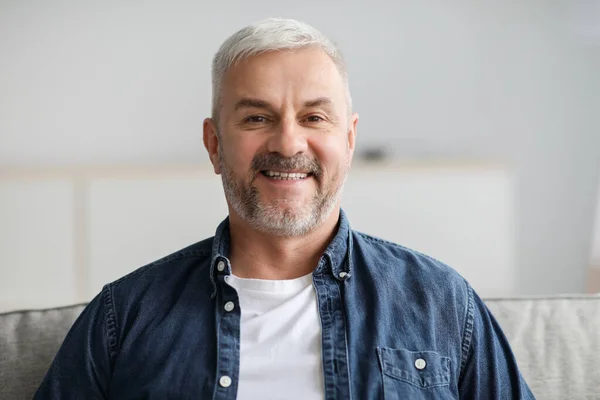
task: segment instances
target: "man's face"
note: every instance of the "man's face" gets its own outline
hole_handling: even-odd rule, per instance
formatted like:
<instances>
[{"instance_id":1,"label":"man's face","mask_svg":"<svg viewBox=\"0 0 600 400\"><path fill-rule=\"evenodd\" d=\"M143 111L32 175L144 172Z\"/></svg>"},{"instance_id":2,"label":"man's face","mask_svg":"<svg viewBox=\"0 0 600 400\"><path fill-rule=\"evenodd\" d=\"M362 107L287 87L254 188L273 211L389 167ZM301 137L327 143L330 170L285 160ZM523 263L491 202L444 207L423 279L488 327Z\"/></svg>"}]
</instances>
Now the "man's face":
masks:
<instances>
[{"instance_id":1,"label":"man's face","mask_svg":"<svg viewBox=\"0 0 600 400\"><path fill-rule=\"evenodd\" d=\"M207 145L216 173L221 173L226 197L231 210L256 229L280 236L302 236L324 221L339 204L339 198L352 158L357 117L348 115L344 82L332 60L320 49L308 48L294 51L269 52L253 57L232 67L226 74L222 85L221 102L217 135L213 135L213 146ZM217 130L213 124L209 123L209 129Z\"/></svg>"}]
</instances>

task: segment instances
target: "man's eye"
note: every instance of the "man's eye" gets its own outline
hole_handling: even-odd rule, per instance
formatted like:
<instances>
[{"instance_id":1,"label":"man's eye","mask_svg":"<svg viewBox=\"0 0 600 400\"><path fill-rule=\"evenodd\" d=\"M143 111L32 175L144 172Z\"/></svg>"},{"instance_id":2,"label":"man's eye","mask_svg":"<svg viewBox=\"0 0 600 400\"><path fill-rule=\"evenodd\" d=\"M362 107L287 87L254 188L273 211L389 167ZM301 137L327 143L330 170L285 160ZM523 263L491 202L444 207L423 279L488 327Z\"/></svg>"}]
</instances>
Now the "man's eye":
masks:
<instances>
[{"instance_id":1,"label":"man's eye","mask_svg":"<svg viewBox=\"0 0 600 400\"><path fill-rule=\"evenodd\" d=\"M267 120L265 117L261 116L251 116L246 118L246 122L255 123L263 123L267 121Z\"/></svg>"},{"instance_id":2,"label":"man's eye","mask_svg":"<svg viewBox=\"0 0 600 400\"><path fill-rule=\"evenodd\" d=\"M324 120L323 118L317 115L311 115L306 118L306 121L311 122L319 122Z\"/></svg>"}]
</instances>

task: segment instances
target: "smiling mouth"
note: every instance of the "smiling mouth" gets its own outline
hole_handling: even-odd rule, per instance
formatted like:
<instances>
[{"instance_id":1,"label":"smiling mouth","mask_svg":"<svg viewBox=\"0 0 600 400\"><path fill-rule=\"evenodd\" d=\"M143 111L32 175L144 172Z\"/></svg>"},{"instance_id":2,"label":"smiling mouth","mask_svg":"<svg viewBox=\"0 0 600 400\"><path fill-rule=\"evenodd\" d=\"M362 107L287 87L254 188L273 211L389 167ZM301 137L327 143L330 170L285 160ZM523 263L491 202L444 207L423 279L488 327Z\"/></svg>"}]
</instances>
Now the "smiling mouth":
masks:
<instances>
[{"instance_id":1,"label":"smiling mouth","mask_svg":"<svg viewBox=\"0 0 600 400\"><path fill-rule=\"evenodd\" d=\"M271 179L280 180L302 180L306 179L312 175L312 173L300 172L285 172L266 170L264 170L260 173Z\"/></svg>"}]
</instances>

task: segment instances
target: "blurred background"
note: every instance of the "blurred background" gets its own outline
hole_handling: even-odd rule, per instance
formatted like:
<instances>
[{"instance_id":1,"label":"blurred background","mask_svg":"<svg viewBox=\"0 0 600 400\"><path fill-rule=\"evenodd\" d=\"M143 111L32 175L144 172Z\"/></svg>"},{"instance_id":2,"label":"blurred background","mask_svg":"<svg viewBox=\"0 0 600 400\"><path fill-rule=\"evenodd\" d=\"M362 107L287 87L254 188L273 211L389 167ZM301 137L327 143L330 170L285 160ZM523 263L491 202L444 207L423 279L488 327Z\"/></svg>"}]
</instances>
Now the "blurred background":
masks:
<instances>
[{"instance_id":1,"label":"blurred background","mask_svg":"<svg viewBox=\"0 0 600 400\"><path fill-rule=\"evenodd\" d=\"M90 300L105 284L167 254L211 235L227 213L219 178L212 173L202 143L202 121L210 112L210 62L223 39L247 24L271 16L294 18L313 24L339 44L346 57L355 109L360 114L357 154L343 200L353 228L415 248L447 263L463 274L483 297L600 292L600 2L592 0L414 1L361 0L292 2L268 0L246 1L31 1L1 0L0 5L0 310L49 307Z\"/></svg>"}]
</instances>

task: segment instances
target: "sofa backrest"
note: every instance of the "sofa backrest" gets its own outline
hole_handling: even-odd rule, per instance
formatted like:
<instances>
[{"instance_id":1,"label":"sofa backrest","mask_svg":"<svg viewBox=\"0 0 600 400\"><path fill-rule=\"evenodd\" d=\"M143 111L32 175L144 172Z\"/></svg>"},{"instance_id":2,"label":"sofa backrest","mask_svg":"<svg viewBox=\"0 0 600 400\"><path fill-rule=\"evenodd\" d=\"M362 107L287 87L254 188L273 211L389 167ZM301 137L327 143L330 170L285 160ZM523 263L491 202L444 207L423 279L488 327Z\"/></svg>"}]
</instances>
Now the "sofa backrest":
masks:
<instances>
[{"instance_id":1,"label":"sofa backrest","mask_svg":"<svg viewBox=\"0 0 600 400\"><path fill-rule=\"evenodd\" d=\"M0 314L0 399L31 399L46 373L54 357L71 326L86 305L81 304L72 306L42 310L13 312Z\"/></svg>"},{"instance_id":2,"label":"sofa backrest","mask_svg":"<svg viewBox=\"0 0 600 400\"><path fill-rule=\"evenodd\" d=\"M537 398L542 399L600 399L600 296L570 296L566 297L499 299L487 299L486 304L499 322L510 342L524 376ZM77 305L67 307L35 311L12 312L0 315L0 399L18 399L31 398L44 376L68 330L82 310L85 305Z\"/></svg>"},{"instance_id":3,"label":"sofa backrest","mask_svg":"<svg viewBox=\"0 0 600 400\"><path fill-rule=\"evenodd\" d=\"M600 295L582 295L580 296L563 296L543 298L487 299L486 304L500 324L511 345L525 379L538 399L600 399Z\"/></svg>"}]
</instances>

